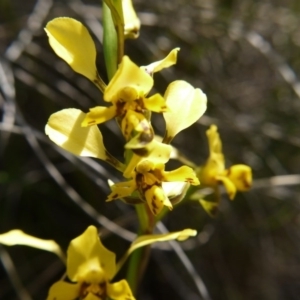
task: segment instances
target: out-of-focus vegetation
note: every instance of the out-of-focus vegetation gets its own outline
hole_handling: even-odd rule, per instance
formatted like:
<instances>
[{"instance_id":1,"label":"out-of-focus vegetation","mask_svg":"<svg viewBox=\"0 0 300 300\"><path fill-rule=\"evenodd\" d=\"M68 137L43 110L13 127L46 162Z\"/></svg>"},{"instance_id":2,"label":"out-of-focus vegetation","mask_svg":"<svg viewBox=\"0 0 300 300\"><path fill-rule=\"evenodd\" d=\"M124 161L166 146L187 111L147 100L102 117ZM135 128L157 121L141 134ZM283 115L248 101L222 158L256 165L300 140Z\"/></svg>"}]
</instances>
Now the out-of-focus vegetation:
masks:
<instances>
[{"instance_id":1,"label":"out-of-focus vegetation","mask_svg":"<svg viewBox=\"0 0 300 300\"><path fill-rule=\"evenodd\" d=\"M300 299L300 253L300 80L300 2L296 0L285 1L215 0L175 0L153 1L135 0L135 5L142 22L140 39L126 42L126 53L140 66L162 58L174 47L180 46L178 62L175 66L155 75L155 89L162 93L171 80L184 79L205 92L208 98L208 110L198 123L176 137L174 143L183 154L198 164L202 164L207 156L206 130L211 123L218 124L228 164L244 163L253 167L254 185L250 192L238 195L234 202L230 202L224 194L219 216L215 219L209 218L198 203L185 203L180 210L176 209L163 221L170 231L189 227L199 230L198 237L181 245L200 275L212 300L225 299L261 299L265 300ZM0 228L1 233L17 227L32 235L46 239L54 239L66 249L69 241L80 234L92 223L102 229L102 239L106 246L121 255L126 247L131 236L117 229L112 235L110 219L124 229L135 231L137 223L133 208L120 202L104 203L108 191L107 178L117 179L114 170L102 162L76 158L59 149L44 136L44 127L50 114L67 107L76 107L86 111L102 101L101 95L95 87L83 77L75 73L50 50L43 28L48 21L57 16L70 16L86 24L97 42L98 68L105 79L103 54L100 41L102 33L100 1L0 0ZM54 255L21 246L9 248L0 246L0 299L44 299L51 284L63 275L64 267ZM194 285L193 278L186 272L176 254L167 246L162 249L155 249L151 256L150 266L141 284L138 299L202 299ZM114 121L101 126L107 148L120 159L124 142L119 135ZM164 123L158 115L154 124L158 132L163 132Z\"/></svg>"}]
</instances>

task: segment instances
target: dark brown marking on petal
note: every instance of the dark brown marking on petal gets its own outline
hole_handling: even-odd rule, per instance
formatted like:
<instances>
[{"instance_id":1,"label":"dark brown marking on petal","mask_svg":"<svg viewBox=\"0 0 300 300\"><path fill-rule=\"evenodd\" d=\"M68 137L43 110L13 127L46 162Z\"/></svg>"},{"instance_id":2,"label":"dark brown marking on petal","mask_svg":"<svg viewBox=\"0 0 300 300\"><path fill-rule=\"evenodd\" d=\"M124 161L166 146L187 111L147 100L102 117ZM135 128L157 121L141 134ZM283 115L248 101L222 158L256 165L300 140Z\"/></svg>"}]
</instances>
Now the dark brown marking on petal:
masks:
<instances>
[{"instance_id":1,"label":"dark brown marking on petal","mask_svg":"<svg viewBox=\"0 0 300 300\"><path fill-rule=\"evenodd\" d=\"M126 103L124 101L120 100L118 102L117 100L116 107L116 116L120 116L124 114L125 113L124 108L124 107Z\"/></svg>"},{"instance_id":2,"label":"dark brown marking on petal","mask_svg":"<svg viewBox=\"0 0 300 300\"><path fill-rule=\"evenodd\" d=\"M129 134L128 129L129 125L127 121L124 129L124 136L126 136L126 138Z\"/></svg>"},{"instance_id":3,"label":"dark brown marking on petal","mask_svg":"<svg viewBox=\"0 0 300 300\"><path fill-rule=\"evenodd\" d=\"M185 182L194 183L194 179L192 178L185 178Z\"/></svg>"},{"instance_id":4,"label":"dark brown marking on petal","mask_svg":"<svg viewBox=\"0 0 300 300\"><path fill-rule=\"evenodd\" d=\"M89 125L93 125L97 123L95 122L97 121L94 120L90 121L87 123Z\"/></svg>"},{"instance_id":5,"label":"dark brown marking on petal","mask_svg":"<svg viewBox=\"0 0 300 300\"><path fill-rule=\"evenodd\" d=\"M86 290L89 285L88 283L84 282L83 282L80 287L79 293L79 297L81 300L81 297L85 297L87 294Z\"/></svg>"},{"instance_id":6,"label":"dark brown marking on petal","mask_svg":"<svg viewBox=\"0 0 300 300\"><path fill-rule=\"evenodd\" d=\"M78 300L79 299L86 299L84 298L88 296L88 294L92 294L98 298L101 299L106 299L107 297L107 285L106 281L103 281L97 284L98 285L91 283L87 282L83 282L80 287ZM92 284L94 288L90 289L90 287ZM97 288L95 291L95 287L97 287Z\"/></svg>"},{"instance_id":7,"label":"dark brown marking on petal","mask_svg":"<svg viewBox=\"0 0 300 300\"><path fill-rule=\"evenodd\" d=\"M246 188L246 189L250 189L251 188L251 184L248 183L246 179L243 179L242 181L244 185Z\"/></svg>"},{"instance_id":8,"label":"dark brown marking on petal","mask_svg":"<svg viewBox=\"0 0 300 300\"><path fill-rule=\"evenodd\" d=\"M163 171L159 169L155 168L155 169L149 171L148 173L152 174L156 177L157 181L155 184L159 186L161 186L161 182L163 181L167 182L168 180L167 181L163 174Z\"/></svg>"},{"instance_id":9,"label":"dark brown marking on petal","mask_svg":"<svg viewBox=\"0 0 300 300\"><path fill-rule=\"evenodd\" d=\"M149 151L145 148L141 148L139 149L131 149L133 152L134 153L138 155L139 156L144 157L148 155L149 153Z\"/></svg>"},{"instance_id":10,"label":"dark brown marking on petal","mask_svg":"<svg viewBox=\"0 0 300 300\"><path fill-rule=\"evenodd\" d=\"M152 206L153 213L156 215L159 208L158 207L155 202L156 198L154 195L152 198L151 204Z\"/></svg>"},{"instance_id":11,"label":"dark brown marking on petal","mask_svg":"<svg viewBox=\"0 0 300 300\"><path fill-rule=\"evenodd\" d=\"M143 98L139 97L141 98L136 99L135 102L135 106L134 111L139 112L137 113L141 113L143 114L145 109L144 102L143 103Z\"/></svg>"},{"instance_id":12,"label":"dark brown marking on petal","mask_svg":"<svg viewBox=\"0 0 300 300\"><path fill-rule=\"evenodd\" d=\"M151 189L153 185L148 185L144 183L143 183L141 187L142 187L142 190L144 194L150 189Z\"/></svg>"},{"instance_id":13,"label":"dark brown marking on petal","mask_svg":"<svg viewBox=\"0 0 300 300\"><path fill-rule=\"evenodd\" d=\"M239 179L243 182L243 184L246 189L250 189L251 188L251 184L247 181L246 176L246 172L243 172L240 177Z\"/></svg>"}]
</instances>

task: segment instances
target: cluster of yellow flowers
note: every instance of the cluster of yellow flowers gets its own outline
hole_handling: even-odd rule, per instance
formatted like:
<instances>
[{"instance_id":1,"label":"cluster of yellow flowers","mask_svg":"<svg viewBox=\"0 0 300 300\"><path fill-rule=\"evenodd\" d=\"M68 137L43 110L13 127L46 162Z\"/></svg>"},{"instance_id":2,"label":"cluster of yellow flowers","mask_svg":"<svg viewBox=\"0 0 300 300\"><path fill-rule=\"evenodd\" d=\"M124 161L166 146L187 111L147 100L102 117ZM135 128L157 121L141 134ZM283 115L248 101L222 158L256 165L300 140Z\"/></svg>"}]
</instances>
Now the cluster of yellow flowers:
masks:
<instances>
[{"instance_id":1,"label":"cluster of yellow flowers","mask_svg":"<svg viewBox=\"0 0 300 300\"><path fill-rule=\"evenodd\" d=\"M177 134L197 121L205 113L207 102L206 95L199 89L182 80L178 80L169 84L164 95L157 94L147 97L154 84L153 74L176 63L179 48L175 48L164 59L145 66L139 67L131 61L129 57L124 56L117 71L107 86L102 82L101 88L104 88L103 98L106 102L110 102L112 106L98 106L93 108L86 114L77 109L66 109L53 114L50 118L46 127L46 133L54 143L77 155L95 157L106 161L120 170L128 181L114 184L112 188L112 192L107 199L109 201L120 198L130 201L129 197L146 202L154 215L158 214L164 206L172 210L172 204L166 191L182 182L186 183L179 192L183 197L188 184L217 187L219 182L223 183L231 199L235 198L236 190L244 191L251 187L251 169L244 165L238 165L226 170L221 147L221 143L215 124L207 132L210 150L210 156L206 164L196 174L188 165L169 172L165 171L165 164L169 161L172 149L169 144ZM96 52L94 43L87 29L79 22L70 18L58 18L49 22L45 29L48 35L50 44L57 55L63 59L77 72L85 76L97 85L100 80L96 66ZM127 161L123 164L116 159L105 149L101 133L97 125L115 117L126 141L125 145ZM162 143L157 141L150 120L151 112L162 113L166 123L166 132Z\"/></svg>"},{"instance_id":2,"label":"cluster of yellow flowers","mask_svg":"<svg viewBox=\"0 0 300 300\"><path fill-rule=\"evenodd\" d=\"M86 113L74 108L62 110L51 115L45 129L46 133L53 142L64 149L76 155L94 157L105 161L121 172L126 181L112 184L110 193L106 200L111 201L119 198L131 204L144 203L152 215L157 216L165 206L171 210L174 204L183 199L190 185L213 187L215 199L211 201L199 199L205 210L212 215L219 202L219 183L223 184L230 198L234 198L237 191L246 191L251 187L252 177L251 168L245 165L236 165L226 170L221 141L215 125L211 126L207 131L210 154L206 164L195 171L189 166L185 165L170 171L165 171L166 163L170 160L172 149L171 142L178 133L195 123L206 112L207 102L206 95L199 89L182 80L178 80L169 84L163 96L159 94L149 95L154 84L154 74L177 63L178 48L174 48L164 59L139 68L128 56L123 56L115 73L107 85L100 77L96 67L96 49L90 34L83 24L71 18L61 17L50 21L45 28L51 46L55 53L70 65L73 70L91 80L103 93L103 98L110 106L95 106ZM115 283L110 283L116 272L115 255L103 247L98 237L96 228L91 226L80 236L72 241L68 250L67 271L68 278L74 283L60 281L54 284L50 290L48 300L83 299L87 300L100 299L134 299L126 280ZM100 129L96 126L113 118L116 119L126 142L124 146L125 162L120 162L106 150ZM158 140L151 124L151 112L161 113L166 123L166 131L162 140ZM125 28L125 35L136 35L137 22L133 25Z\"/></svg>"},{"instance_id":3,"label":"cluster of yellow flowers","mask_svg":"<svg viewBox=\"0 0 300 300\"><path fill-rule=\"evenodd\" d=\"M154 85L154 74L177 63L178 48L174 48L164 59L139 68L128 56L123 55L124 38L136 38L139 33L140 22L133 8L131 0L104 0L103 13L103 20L113 22L112 33L118 35L118 50L111 65L106 58L109 81L107 86L99 75L96 65L96 47L86 27L77 20L65 17L57 18L49 22L45 29L51 46L55 53L71 66L73 70L87 78L95 84L103 94L103 99L110 105L93 107L87 113L75 108L64 109L51 115L44 131L55 144L76 155L97 158L105 161L121 172L126 181L111 184L111 192L105 201L120 199L130 204L143 204L137 207L141 230L140 234L132 243L122 258L117 263L115 254L104 247L100 240L96 227L90 226L79 236L71 241L67 253L67 267L66 278L53 284L49 291L47 300L104 300L108 299L121 300L135 300L131 288L135 280L112 282L114 278L132 252L138 248L157 242L167 241L175 239L181 241L196 235L197 231L190 229L164 234L153 235L154 224L169 210L186 196L187 192L191 191L186 198L198 200L206 211L214 217L220 201L220 182L224 187L229 197L232 201L238 191L247 191L252 185L252 171L248 165L235 165L226 169L221 140L216 125L212 125L207 131L209 150L209 157L204 165L194 170L191 166L184 165L174 170L166 171L166 165L172 156L173 149L170 144L176 135L196 122L205 113L207 106L207 96L199 89L182 80L177 80L169 84L163 96L159 94L149 95ZM65 261L65 254L54 241L44 240L27 235L20 230L13 230L0 235L0 244L9 245L25 245L53 252ZM98 125L114 118L117 122L125 139L124 152L124 162L121 162L108 152L104 145L102 135ZM151 112L162 114L166 124L164 138L157 137L151 124ZM213 192L210 198L202 199L201 187L211 187ZM140 206L142 208L146 222L141 216Z\"/></svg>"},{"instance_id":4,"label":"cluster of yellow flowers","mask_svg":"<svg viewBox=\"0 0 300 300\"><path fill-rule=\"evenodd\" d=\"M105 86L103 97L106 102L110 102L112 106L98 106L93 108L86 114L77 109L66 109L53 114L50 118L46 127L46 133L51 140L63 148L77 155L96 157L107 161L123 172L123 176L130 180L112 185L112 193L108 196L108 200L130 197L138 191L138 198L147 203L152 213L156 216L162 209L164 205L172 210L172 205L163 187L164 183L177 182L183 182L194 185L199 185L199 181L193 170L188 165L169 172L165 171L165 164L169 161L172 148L169 144L176 134L193 124L202 116L206 109L206 96L200 89L196 89L186 82L181 80L172 82L168 87L164 95L157 94L147 97L154 83L153 74L176 63L178 47L170 52L168 56L162 60L143 67L139 67L131 61L129 57L124 56L115 74L107 86ZM57 18L47 24L46 29L50 44L55 52L67 62L76 71L96 83L98 74L95 64L96 57L95 46L86 28L79 22L70 18ZM116 118L126 142L125 149L129 155L128 161L124 165L108 153L104 146L101 133L97 125L111 119ZM162 113L166 122L166 134L163 142L157 141L150 120L151 112ZM85 50L80 52L78 45L84 45Z\"/></svg>"}]
</instances>

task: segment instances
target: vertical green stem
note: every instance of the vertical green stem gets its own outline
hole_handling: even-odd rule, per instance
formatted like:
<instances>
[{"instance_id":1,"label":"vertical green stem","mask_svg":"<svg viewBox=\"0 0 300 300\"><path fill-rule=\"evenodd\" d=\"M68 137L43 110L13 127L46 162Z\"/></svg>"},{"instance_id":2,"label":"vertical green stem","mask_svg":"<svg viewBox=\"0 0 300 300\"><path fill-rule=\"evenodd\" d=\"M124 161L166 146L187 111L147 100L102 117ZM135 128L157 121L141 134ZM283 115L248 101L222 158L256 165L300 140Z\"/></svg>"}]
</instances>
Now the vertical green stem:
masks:
<instances>
[{"instance_id":1,"label":"vertical green stem","mask_svg":"<svg viewBox=\"0 0 300 300\"><path fill-rule=\"evenodd\" d=\"M143 248L140 248L135 251L134 251L129 260L129 264L128 266L126 279L134 295L136 295L137 288L138 284L138 275L137 275L140 263L141 259L142 261Z\"/></svg>"},{"instance_id":2,"label":"vertical green stem","mask_svg":"<svg viewBox=\"0 0 300 300\"><path fill-rule=\"evenodd\" d=\"M118 24L116 29L118 38L118 60L117 58L118 64L121 62L124 55L124 40L125 42L124 33L124 24Z\"/></svg>"},{"instance_id":3,"label":"vertical green stem","mask_svg":"<svg viewBox=\"0 0 300 300\"><path fill-rule=\"evenodd\" d=\"M150 245L145 247L141 248L134 251L130 258L126 278L129 285L133 293L136 294L137 288L140 281L143 275L148 263L150 252ZM153 232L154 218L147 205L145 203L140 205L136 205L137 214L139 219L140 225L138 235L150 234Z\"/></svg>"}]
</instances>

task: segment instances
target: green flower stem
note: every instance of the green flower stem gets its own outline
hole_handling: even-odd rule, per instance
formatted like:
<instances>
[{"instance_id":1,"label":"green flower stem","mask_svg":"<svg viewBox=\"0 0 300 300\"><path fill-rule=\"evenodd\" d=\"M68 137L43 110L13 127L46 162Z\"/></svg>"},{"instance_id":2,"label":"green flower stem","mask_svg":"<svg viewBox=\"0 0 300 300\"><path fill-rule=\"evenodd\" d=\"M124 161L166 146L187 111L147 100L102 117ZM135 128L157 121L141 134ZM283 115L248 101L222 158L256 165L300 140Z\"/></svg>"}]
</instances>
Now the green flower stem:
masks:
<instances>
[{"instance_id":1,"label":"green flower stem","mask_svg":"<svg viewBox=\"0 0 300 300\"><path fill-rule=\"evenodd\" d=\"M143 248L139 248L132 254L129 260L129 266L128 266L126 279L134 295L136 294L138 283L138 275L137 275L140 263L142 259L143 253Z\"/></svg>"},{"instance_id":2,"label":"green flower stem","mask_svg":"<svg viewBox=\"0 0 300 300\"><path fill-rule=\"evenodd\" d=\"M151 246L149 244L148 246L135 250L131 256L129 262L126 279L133 293L136 294L137 288L147 266L149 258ZM153 233L154 223L154 219L152 214L148 208L146 204L135 205L140 224L140 228L138 234L138 235L151 234Z\"/></svg>"},{"instance_id":3,"label":"green flower stem","mask_svg":"<svg viewBox=\"0 0 300 300\"><path fill-rule=\"evenodd\" d=\"M140 229L141 233L146 232L148 228L149 220L146 210L146 205L144 204L138 204L140 205L135 205L136 212L138 217Z\"/></svg>"},{"instance_id":4,"label":"green flower stem","mask_svg":"<svg viewBox=\"0 0 300 300\"><path fill-rule=\"evenodd\" d=\"M103 45L105 62L109 81L111 80L117 69L118 61L118 39L117 34L110 9L104 1L103 3L103 32L104 30L103 37Z\"/></svg>"},{"instance_id":5,"label":"green flower stem","mask_svg":"<svg viewBox=\"0 0 300 300\"><path fill-rule=\"evenodd\" d=\"M125 39L124 34L124 24L121 24L119 23L116 28L117 32L118 40L118 57L117 61L119 65L120 64L124 55L124 43Z\"/></svg>"}]
</instances>

